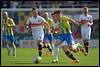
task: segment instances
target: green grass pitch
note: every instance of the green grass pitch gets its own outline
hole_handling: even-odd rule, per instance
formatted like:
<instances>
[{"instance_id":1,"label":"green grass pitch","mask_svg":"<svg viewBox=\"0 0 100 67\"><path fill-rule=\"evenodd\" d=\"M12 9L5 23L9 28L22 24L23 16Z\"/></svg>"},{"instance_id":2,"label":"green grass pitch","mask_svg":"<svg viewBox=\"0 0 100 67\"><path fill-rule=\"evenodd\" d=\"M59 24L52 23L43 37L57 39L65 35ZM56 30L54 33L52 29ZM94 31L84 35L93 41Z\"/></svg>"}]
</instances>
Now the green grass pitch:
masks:
<instances>
[{"instance_id":1,"label":"green grass pitch","mask_svg":"<svg viewBox=\"0 0 100 67\"><path fill-rule=\"evenodd\" d=\"M59 62L54 64L52 63L51 63L53 59L53 56L51 55L47 56L45 55L46 53L46 49L43 49L42 59L40 63L37 64L33 63L33 59L32 61L33 56L39 55L38 54L37 49L31 48L17 48L16 51L17 49L17 54L16 58L12 56L12 48L11 50L10 59L9 57L10 61L8 63L8 60L7 49L5 48L1 48L1 66L99 66L99 48L90 48L89 51L89 55L88 56L84 56L81 52L75 53L74 54L80 61L78 64L72 63L71 59L70 59L67 57L66 56L62 50L63 49L60 49L59 56Z\"/></svg>"}]
</instances>

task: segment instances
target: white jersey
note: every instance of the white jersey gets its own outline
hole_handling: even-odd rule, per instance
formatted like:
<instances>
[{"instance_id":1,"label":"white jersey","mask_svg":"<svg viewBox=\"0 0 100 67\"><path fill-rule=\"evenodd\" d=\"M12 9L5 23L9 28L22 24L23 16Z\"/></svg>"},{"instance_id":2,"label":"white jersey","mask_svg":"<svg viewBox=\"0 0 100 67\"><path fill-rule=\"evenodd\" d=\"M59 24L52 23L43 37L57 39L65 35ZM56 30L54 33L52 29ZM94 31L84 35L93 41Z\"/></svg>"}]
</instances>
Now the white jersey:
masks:
<instances>
[{"instance_id":1,"label":"white jersey","mask_svg":"<svg viewBox=\"0 0 100 67\"><path fill-rule=\"evenodd\" d=\"M90 15L85 16L84 14L80 16L79 20L80 22L85 21L86 21L86 23L82 25L81 26L81 30L82 38L85 39L90 39L91 31L91 26L87 25L91 22L89 21L93 21L93 17Z\"/></svg>"},{"instance_id":2,"label":"white jersey","mask_svg":"<svg viewBox=\"0 0 100 67\"><path fill-rule=\"evenodd\" d=\"M57 22L53 21L53 31L54 29L56 34L59 30L59 25L58 27L59 23L57 20Z\"/></svg>"},{"instance_id":3,"label":"white jersey","mask_svg":"<svg viewBox=\"0 0 100 67\"><path fill-rule=\"evenodd\" d=\"M32 30L32 32L34 39L39 40L41 39L42 41L44 37L43 24L43 23L47 21L43 18L44 17L38 16L36 18L32 16L31 16L26 23L28 26L29 24Z\"/></svg>"},{"instance_id":4,"label":"white jersey","mask_svg":"<svg viewBox=\"0 0 100 67\"><path fill-rule=\"evenodd\" d=\"M90 22L89 21L93 21L93 17L90 15L84 16L86 15L82 14L79 19L80 23L82 21L87 21L86 23L81 26L88 26L88 25Z\"/></svg>"}]
</instances>

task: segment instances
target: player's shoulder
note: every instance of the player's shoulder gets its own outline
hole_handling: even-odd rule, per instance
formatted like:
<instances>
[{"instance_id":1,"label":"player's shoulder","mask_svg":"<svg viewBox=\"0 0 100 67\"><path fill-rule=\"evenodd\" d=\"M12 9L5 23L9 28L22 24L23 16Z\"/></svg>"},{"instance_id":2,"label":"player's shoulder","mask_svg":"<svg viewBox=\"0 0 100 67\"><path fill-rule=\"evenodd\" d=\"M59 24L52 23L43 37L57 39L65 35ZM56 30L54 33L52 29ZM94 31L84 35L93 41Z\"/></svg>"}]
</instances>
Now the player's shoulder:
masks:
<instances>
[{"instance_id":1,"label":"player's shoulder","mask_svg":"<svg viewBox=\"0 0 100 67\"><path fill-rule=\"evenodd\" d=\"M92 15L88 15L88 17L92 17Z\"/></svg>"},{"instance_id":2,"label":"player's shoulder","mask_svg":"<svg viewBox=\"0 0 100 67\"><path fill-rule=\"evenodd\" d=\"M53 19L52 18L48 18L49 21L52 22L53 22Z\"/></svg>"},{"instance_id":3,"label":"player's shoulder","mask_svg":"<svg viewBox=\"0 0 100 67\"><path fill-rule=\"evenodd\" d=\"M33 16L29 16L29 19L33 19Z\"/></svg>"},{"instance_id":4,"label":"player's shoulder","mask_svg":"<svg viewBox=\"0 0 100 67\"><path fill-rule=\"evenodd\" d=\"M40 19L44 20L44 18L43 17L38 15L37 18Z\"/></svg>"},{"instance_id":5,"label":"player's shoulder","mask_svg":"<svg viewBox=\"0 0 100 67\"><path fill-rule=\"evenodd\" d=\"M62 21L63 20L67 20L69 18L66 16L61 16Z\"/></svg>"},{"instance_id":6,"label":"player's shoulder","mask_svg":"<svg viewBox=\"0 0 100 67\"><path fill-rule=\"evenodd\" d=\"M83 13L82 15L81 13L80 17L84 17Z\"/></svg>"},{"instance_id":7,"label":"player's shoulder","mask_svg":"<svg viewBox=\"0 0 100 67\"><path fill-rule=\"evenodd\" d=\"M8 17L8 23L9 21L14 22L12 18Z\"/></svg>"}]
</instances>

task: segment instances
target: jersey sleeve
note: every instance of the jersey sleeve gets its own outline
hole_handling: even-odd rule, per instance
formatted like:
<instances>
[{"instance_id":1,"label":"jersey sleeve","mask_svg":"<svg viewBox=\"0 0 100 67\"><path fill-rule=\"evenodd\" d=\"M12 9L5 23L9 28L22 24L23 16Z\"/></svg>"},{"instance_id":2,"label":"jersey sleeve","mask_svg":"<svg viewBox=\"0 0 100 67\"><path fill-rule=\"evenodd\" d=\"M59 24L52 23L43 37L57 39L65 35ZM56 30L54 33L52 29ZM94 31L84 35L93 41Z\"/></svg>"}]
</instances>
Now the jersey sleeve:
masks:
<instances>
[{"instance_id":1,"label":"jersey sleeve","mask_svg":"<svg viewBox=\"0 0 100 67\"><path fill-rule=\"evenodd\" d=\"M26 21L26 25L29 25L30 23L30 18Z\"/></svg>"},{"instance_id":2,"label":"jersey sleeve","mask_svg":"<svg viewBox=\"0 0 100 67\"><path fill-rule=\"evenodd\" d=\"M91 15L90 20L91 21L93 22L93 17Z\"/></svg>"},{"instance_id":3,"label":"jersey sleeve","mask_svg":"<svg viewBox=\"0 0 100 67\"><path fill-rule=\"evenodd\" d=\"M47 22L42 16L41 18L41 22L42 22L45 23L43 22L47 23Z\"/></svg>"},{"instance_id":4,"label":"jersey sleeve","mask_svg":"<svg viewBox=\"0 0 100 67\"><path fill-rule=\"evenodd\" d=\"M14 19L9 18L8 22L8 26L15 26L15 24L13 20Z\"/></svg>"},{"instance_id":5,"label":"jersey sleeve","mask_svg":"<svg viewBox=\"0 0 100 67\"><path fill-rule=\"evenodd\" d=\"M74 22L75 22L75 20L66 16L64 17L65 19L63 20L67 21L68 20Z\"/></svg>"},{"instance_id":6,"label":"jersey sleeve","mask_svg":"<svg viewBox=\"0 0 100 67\"><path fill-rule=\"evenodd\" d=\"M49 22L50 27L53 27L53 21L50 17Z\"/></svg>"}]
</instances>

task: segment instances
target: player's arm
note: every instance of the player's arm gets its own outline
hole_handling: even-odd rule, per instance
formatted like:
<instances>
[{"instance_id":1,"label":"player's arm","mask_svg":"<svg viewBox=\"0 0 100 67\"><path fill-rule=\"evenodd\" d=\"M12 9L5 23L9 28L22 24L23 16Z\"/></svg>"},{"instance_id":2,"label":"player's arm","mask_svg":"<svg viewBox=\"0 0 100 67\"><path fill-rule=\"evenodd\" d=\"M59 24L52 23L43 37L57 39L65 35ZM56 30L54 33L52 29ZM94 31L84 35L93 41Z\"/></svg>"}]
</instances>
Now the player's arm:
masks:
<instances>
[{"instance_id":1,"label":"player's arm","mask_svg":"<svg viewBox=\"0 0 100 67\"><path fill-rule=\"evenodd\" d=\"M79 26L80 24L73 19L72 19L68 17L65 18L68 19L68 20L73 22L75 24Z\"/></svg>"},{"instance_id":2,"label":"player's arm","mask_svg":"<svg viewBox=\"0 0 100 67\"><path fill-rule=\"evenodd\" d=\"M91 19L87 22L91 22L87 24L90 26L94 25L93 24L93 18L91 16Z\"/></svg>"},{"instance_id":3,"label":"player's arm","mask_svg":"<svg viewBox=\"0 0 100 67\"><path fill-rule=\"evenodd\" d=\"M53 21L54 20L50 19L50 24L49 22L50 28L51 32L53 28Z\"/></svg>"},{"instance_id":4,"label":"player's arm","mask_svg":"<svg viewBox=\"0 0 100 67\"><path fill-rule=\"evenodd\" d=\"M91 22L87 24L90 26L94 25L93 24L93 21L88 21Z\"/></svg>"},{"instance_id":5,"label":"player's arm","mask_svg":"<svg viewBox=\"0 0 100 67\"><path fill-rule=\"evenodd\" d=\"M7 26L10 27L15 27L15 25L14 21L10 18L8 21L8 22Z\"/></svg>"},{"instance_id":6,"label":"player's arm","mask_svg":"<svg viewBox=\"0 0 100 67\"><path fill-rule=\"evenodd\" d=\"M42 25L46 27L48 29L48 33L51 34L50 27L49 23L42 17L41 18L42 23L43 21Z\"/></svg>"},{"instance_id":7,"label":"player's arm","mask_svg":"<svg viewBox=\"0 0 100 67\"><path fill-rule=\"evenodd\" d=\"M48 30L48 33L51 34L50 25L46 22L44 22L43 25L45 25Z\"/></svg>"},{"instance_id":8,"label":"player's arm","mask_svg":"<svg viewBox=\"0 0 100 67\"><path fill-rule=\"evenodd\" d=\"M3 34L5 30L4 26L5 24L3 19L2 21L2 25L1 26Z\"/></svg>"},{"instance_id":9,"label":"player's arm","mask_svg":"<svg viewBox=\"0 0 100 67\"><path fill-rule=\"evenodd\" d=\"M32 32L30 25L29 19L28 19L25 25L25 28L30 32Z\"/></svg>"}]
</instances>

